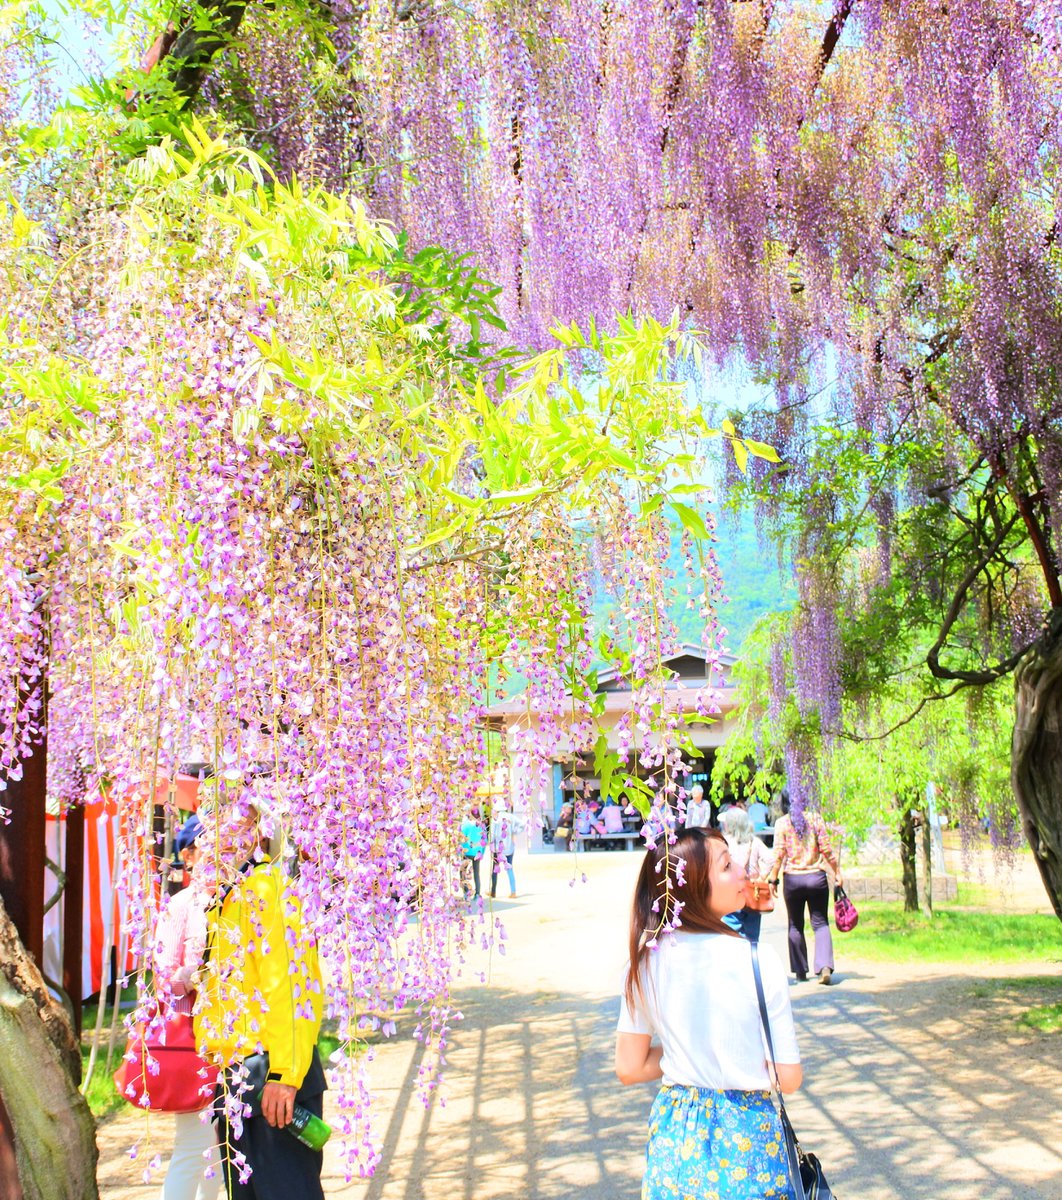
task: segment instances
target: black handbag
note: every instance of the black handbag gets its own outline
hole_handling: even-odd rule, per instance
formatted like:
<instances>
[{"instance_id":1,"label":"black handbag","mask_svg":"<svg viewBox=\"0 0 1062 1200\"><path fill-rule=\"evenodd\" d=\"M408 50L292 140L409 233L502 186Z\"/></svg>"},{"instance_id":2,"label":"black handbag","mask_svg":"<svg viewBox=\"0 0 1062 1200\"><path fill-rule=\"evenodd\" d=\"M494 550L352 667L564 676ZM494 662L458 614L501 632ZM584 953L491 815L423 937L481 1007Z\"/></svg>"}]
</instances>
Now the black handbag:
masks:
<instances>
[{"instance_id":1,"label":"black handbag","mask_svg":"<svg viewBox=\"0 0 1062 1200\"><path fill-rule=\"evenodd\" d=\"M819 1160L816 1155L803 1151L796 1136L786 1110L775 1066L775 1056L760 969L757 942L751 942L752 962L761 1021L767 1045L771 1070L785 1143L788 1171L794 1200L837 1200L826 1178Z\"/></svg>"}]
</instances>

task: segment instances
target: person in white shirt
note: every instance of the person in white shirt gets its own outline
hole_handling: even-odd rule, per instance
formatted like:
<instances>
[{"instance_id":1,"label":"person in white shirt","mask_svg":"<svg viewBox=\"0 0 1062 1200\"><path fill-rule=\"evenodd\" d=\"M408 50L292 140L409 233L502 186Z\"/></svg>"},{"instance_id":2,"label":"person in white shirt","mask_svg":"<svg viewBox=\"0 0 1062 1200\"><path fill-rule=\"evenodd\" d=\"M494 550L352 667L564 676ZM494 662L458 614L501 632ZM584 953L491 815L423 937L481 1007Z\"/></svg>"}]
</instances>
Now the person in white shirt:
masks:
<instances>
[{"instance_id":1,"label":"person in white shirt","mask_svg":"<svg viewBox=\"0 0 1062 1200\"><path fill-rule=\"evenodd\" d=\"M771 1098L772 1073L785 1093L797 1090L803 1080L784 967L767 945L758 950L776 1061L768 1065L756 992L751 944L727 928L722 917L744 906L746 877L719 831L690 828L646 853L636 886L631 922L630 959L617 1030L615 1065L621 1084L663 1080L651 1110L642 1200L683 1200L688 1196L725 1197L729 1200L787 1200L790 1189L781 1123Z\"/></svg>"},{"instance_id":2,"label":"person in white shirt","mask_svg":"<svg viewBox=\"0 0 1062 1200\"><path fill-rule=\"evenodd\" d=\"M167 1014L186 1014L190 1020L196 998L195 981L201 966L207 935L207 910L213 898L199 884L194 870L202 852L198 840L205 830L202 821L193 813L177 831L174 846L193 881L164 904L156 930L153 957L154 979L162 1011ZM220 1153L214 1126L200 1111L175 1114L175 1141L162 1189L161 1200L214 1200L220 1194L222 1178ZM212 1086L203 1098L203 1109L213 1105Z\"/></svg>"},{"instance_id":3,"label":"person in white shirt","mask_svg":"<svg viewBox=\"0 0 1062 1200\"><path fill-rule=\"evenodd\" d=\"M686 806L685 823L685 828L708 828L711 824L711 805L709 801L705 800L703 786L696 783L691 790L690 799Z\"/></svg>"},{"instance_id":4,"label":"person in white shirt","mask_svg":"<svg viewBox=\"0 0 1062 1200\"><path fill-rule=\"evenodd\" d=\"M509 898L516 898L516 884L513 863L515 848L515 837L521 830L519 816L501 807L496 807L492 815L489 834L489 845L491 850L492 864L490 896L495 899L499 872L504 869L507 874L510 889Z\"/></svg>"}]
</instances>

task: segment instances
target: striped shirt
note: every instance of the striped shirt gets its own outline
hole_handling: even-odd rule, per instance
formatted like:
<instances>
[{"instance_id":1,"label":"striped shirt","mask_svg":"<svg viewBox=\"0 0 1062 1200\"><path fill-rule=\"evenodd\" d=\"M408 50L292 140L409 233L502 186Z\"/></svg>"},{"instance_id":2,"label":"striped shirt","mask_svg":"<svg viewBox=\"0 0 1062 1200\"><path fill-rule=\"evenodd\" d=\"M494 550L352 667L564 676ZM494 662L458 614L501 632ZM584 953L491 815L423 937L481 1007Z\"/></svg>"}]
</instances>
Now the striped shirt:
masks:
<instances>
[{"instance_id":1,"label":"striped shirt","mask_svg":"<svg viewBox=\"0 0 1062 1200\"><path fill-rule=\"evenodd\" d=\"M194 883L168 899L158 921L153 956L156 992L165 1012L192 1014L196 992L190 988L191 977L201 964L206 942L207 929L206 910L210 897Z\"/></svg>"}]
</instances>

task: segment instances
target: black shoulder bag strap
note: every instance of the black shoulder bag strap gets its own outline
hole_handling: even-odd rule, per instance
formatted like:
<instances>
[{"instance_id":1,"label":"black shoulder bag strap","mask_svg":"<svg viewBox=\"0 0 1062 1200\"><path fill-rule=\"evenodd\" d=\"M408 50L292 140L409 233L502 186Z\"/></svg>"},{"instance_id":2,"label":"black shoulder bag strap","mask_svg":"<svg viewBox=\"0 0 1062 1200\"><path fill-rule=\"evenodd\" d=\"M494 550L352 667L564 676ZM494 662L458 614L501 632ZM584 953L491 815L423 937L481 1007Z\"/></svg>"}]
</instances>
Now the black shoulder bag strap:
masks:
<instances>
[{"instance_id":1,"label":"black shoulder bag strap","mask_svg":"<svg viewBox=\"0 0 1062 1200\"><path fill-rule=\"evenodd\" d=\"M776 1094L783 1131L791 1186L796 1200L807 1200L800 1169L799 1149L794 1132L786 1111L776 1067L776 1062L760 968L757 942L750 942L753 969L761 1022L769 1056L769 1070Z\"/></svg>"}]
</instances>

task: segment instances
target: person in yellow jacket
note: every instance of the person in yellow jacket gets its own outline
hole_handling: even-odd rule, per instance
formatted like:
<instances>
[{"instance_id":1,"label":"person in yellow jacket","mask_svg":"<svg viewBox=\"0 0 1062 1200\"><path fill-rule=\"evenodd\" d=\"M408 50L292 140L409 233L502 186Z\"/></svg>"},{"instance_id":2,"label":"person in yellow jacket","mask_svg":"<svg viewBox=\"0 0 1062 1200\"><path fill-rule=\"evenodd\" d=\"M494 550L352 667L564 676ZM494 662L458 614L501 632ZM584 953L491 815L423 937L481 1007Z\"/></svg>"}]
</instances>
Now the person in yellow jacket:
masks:
<instances>
[{"instance_id":1,"label":"person in yellow jacket","mask_svg":"<svg viewBox=\"0 0 1062 1200\"><path fill-rule=\"evenodd\" d=\"M232 1106L219 1096L217 1118L229 1200L324 1200L320 1179L323 1157L285 1132L296 1103L321 1116L325 1078L316 1046L323 1012L323 988L315 942L302 923L301 905L282 866L263 858L257 811L244 808L206 815L208 875L214 877L215 901L207 915L207 942L194 1018L197 1043L203 1056L225 1068L222 1089L251 1104L252 1115L243 1119L241 1129L231 1121Z\"/></svg>"}]
</instances>

